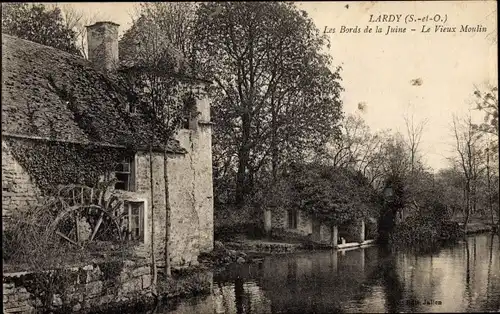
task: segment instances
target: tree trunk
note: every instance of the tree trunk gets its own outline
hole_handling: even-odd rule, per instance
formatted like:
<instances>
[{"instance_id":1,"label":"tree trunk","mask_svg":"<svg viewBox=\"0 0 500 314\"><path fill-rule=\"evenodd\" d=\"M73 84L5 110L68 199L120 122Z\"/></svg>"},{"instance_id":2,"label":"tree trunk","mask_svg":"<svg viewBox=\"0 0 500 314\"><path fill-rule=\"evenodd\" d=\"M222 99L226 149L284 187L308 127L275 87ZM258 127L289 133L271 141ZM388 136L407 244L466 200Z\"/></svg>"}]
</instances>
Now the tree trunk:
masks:
<instances>
[{"instance_id":1,"label":"tree trunk","mask_svg":"<svg viewBox=\"0 0 500 314\"><path fill-rule=\"evenodd\" d=\"M155 218L154 191L153 168L153 158L152 147L150 144L149 151L149 164L150 186L151 208L151 254L153 278L152 283L154 292L156 290L157 282L157 267L155 257L155 227L154 228L155 222Z\"/></svg>"},{"instance_id":2,"label":"tree trunk","mask_svg":"<svg viewBox=\"0 0 500 314\"><path fill-rule=\"evenodd\" d=\"M164 156L164 171L165 201L166 216L165 221L166 225L165 228L165 247L164 251L165 267L165 272L166 276L171 276L170 250L169 246L170 230L170 215L171 211L169 199L169 189L168 166L168 157L167 152L165 147Z\"/></svg>"},{"instance_id":3,"label":"tree trunk","mask_svg":"<svg viewBox=\"0 0 500 314\"><path fill-rule=\"evenodd\" d=\"M465 189L465 203L464 222L464 229L466 233L467 231L467 225L469 221L470 211L470 183L471 182L467 181Z\"/></svg>"},{"instance_id":4,"label":"tree trunk","mask_svg":"<svg viewBox=\"0 0 500 314\"><path fill-rule=\"evenodd\" d=\"M489 149L487 152L487 163L486 167L487 173L487 179L488 199L488 203L490 210L491 219L492 227L494 224L494 214L492 198L491 193L492 195L491 188L491 181L489 163Z\"/></svg>"},{"instance_id":5,"label":"tree trunk","mask_svg":"<svg viewBox=\"0 0 500 314\"><path fill-rule=\"evenodd\" d=\"M272 98L271 103L271 107L272 105L271 112L272 116L271 125L271 139L272 161L272 188L274 188L277 181L278 163L278 159L279 159L278 155L277 138L277 114L276 105L273 98Z\"/></svg>"},{"instance_id":6,"label":"tree trunk","mask_svg":"<svg viewBox=\"0 0 500 314\"><path fill-rule=\"evenodd\" d=\"M251 129L250 121L250 117L249 113L244 113L242 116L242 137L241 144L240 148L238 152L238 169L236 181L236 203L239 208L243 207L245 200L245 195L249 192L246 186L247 172L250 154L250 127Z\"/></svg>"}]
</instances>

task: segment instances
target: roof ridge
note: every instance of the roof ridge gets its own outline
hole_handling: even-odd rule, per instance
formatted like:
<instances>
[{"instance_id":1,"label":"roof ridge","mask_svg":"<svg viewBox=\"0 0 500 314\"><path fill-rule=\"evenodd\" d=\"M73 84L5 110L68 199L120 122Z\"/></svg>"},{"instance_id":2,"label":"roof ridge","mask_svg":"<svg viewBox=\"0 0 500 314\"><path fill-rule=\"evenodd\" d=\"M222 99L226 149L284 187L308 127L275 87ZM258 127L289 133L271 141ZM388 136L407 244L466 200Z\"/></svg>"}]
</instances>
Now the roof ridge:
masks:
<instances>
[{"instance_id":1,"label":"roof ridge","mask_svg":"<svg viewBox=\"0 0 500 314\"><path fill-rule=\"evenodd\" d=\"M55 50L62 53L67 54L76 58L78 58L78 55L72 54L66 51L50 46L46 45L33 41L25 39L12 35L6 33L2 33L2 39L5 37L26 42L32 44L39 46L41 47L39 48L47 48ZM86 60L85 58L81 57L79 59Z\"/></svg>"}]
</instances>

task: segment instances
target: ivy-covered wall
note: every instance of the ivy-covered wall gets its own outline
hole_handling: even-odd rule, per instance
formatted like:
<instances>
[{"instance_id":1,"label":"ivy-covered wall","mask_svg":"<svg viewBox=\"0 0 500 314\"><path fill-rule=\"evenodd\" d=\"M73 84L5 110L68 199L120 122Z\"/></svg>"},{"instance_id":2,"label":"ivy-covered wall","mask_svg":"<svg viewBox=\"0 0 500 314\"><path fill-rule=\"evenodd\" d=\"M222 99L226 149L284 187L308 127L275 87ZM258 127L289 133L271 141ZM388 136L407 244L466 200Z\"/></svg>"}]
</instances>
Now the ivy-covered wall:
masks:
<instances>
[{"instance_id":1,"label":"ivy-covered wall","mask_svg":"<svg viewBox=\"0 0 500 314\"><path fill-rule=\"evenodd\" d=\"M2 218L7 219L11 216L13 212L21 210L33 205L37 202L37 198L41 196L41 191L33 183L29 174L16 160L12 154L11 149L2 138ZM4 222L8 222L5 219Z\"/></svg>"}]
</instances>

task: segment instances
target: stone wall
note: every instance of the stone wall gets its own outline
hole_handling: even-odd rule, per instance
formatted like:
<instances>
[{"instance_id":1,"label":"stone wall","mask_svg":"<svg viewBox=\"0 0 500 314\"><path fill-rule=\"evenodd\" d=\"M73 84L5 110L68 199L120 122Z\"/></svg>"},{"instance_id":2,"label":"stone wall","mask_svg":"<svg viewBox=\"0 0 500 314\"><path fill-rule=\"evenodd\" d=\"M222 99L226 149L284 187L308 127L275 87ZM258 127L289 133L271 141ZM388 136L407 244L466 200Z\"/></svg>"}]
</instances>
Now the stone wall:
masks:
<instances>
[{"instance_id":1,"label":"stone wall","mask_svg":"<svg viewBox=\"0 0 500 314\"><path fill-rule=\"evenodd\" d=\"M330 244L332 239L332 232L331 227L326 226L325 224L321 224L320 229L320 242L328 244Z\"/></svg>"},{"instance_id":2,"label":"stone wall","mask_svg":"<svg viewBox=\"0 0 500 314\"><path fill-rule=\"evenodd\" d=\"M272 229L284 229L288 231L300 234L304 236L312 235L313 229L313 219L306 212L299 211L298 216L296 229L290 229L288 225L288 211L282 207L278 207L273 209L271 218L272 222ZM320 225L319 241L323 243L331 243L331 228L323 224Z\"/></svg>"},{"instance_id":3,"label":"stone wall","mask_svg":"<svg viewBox=\"0 0 500 314\"><path fill-rule=\"evenodd\" d=\"M210 102L208 98L197 99L197 110L200 114L191 122L189 130L185 129L180 130L176 137L179 141L182 147L188 151L189 171L183 173L186 177L191 177L190 187L192 202L194 206L196 215L196 221L198 229L198 247L201 252L210 252L213 248L214 227L212 163L212 128L210 120Z\"/></svg>"},{"instance_id":4,"label":"stone wall","mask_svg":"<svg viewBox=\"0 0 500 314\"><path fill-rule=\"evenodd\" d=\"M167 163L169 186L170 220L169 248L170 252L170 259L173 266L183 266L196 265L200 251L210 251L213 247L213 217L211 167L209 172L199 163L196 155L191 152L185 155L177 154L169 154ZM164 253L166 224L164 173L163 154L153 153L153 176L154 192L153 201L155 206L154 219L155 223L154 230L155 257L162 262ZM147 233L144 243L137 248L137 252L142 256L149 254L151 239L152 211L150 189L149 154L141 152L136 155L136 193L124 193L124 198L130 200L146 199L148 203L148 209L146 229ZM181 142L184 147L196 147L196 139L188 140L186 144Z\"/></svg>"},{"instance_id":5,"label":"stone wall","mask_svg":"<svg viewBox=\"0 0 500 314\"><path fill-rule=\"evenodd\" d=\"M7 219L16 211L22 210L36 203L37 199L41 194L40 190L33 184L29 175L13 157L6 142L2 138L2 218Z\"/></svg>"},{"instance_id":6,"label":"stone wall","mask_svg":"<svg viewBox=\"0 0 500 314\"><path fill-rule=\"evenodd\" d=\"M312 219L304 212L298 210L297 225L297 229L290 229L288 225L288 212L285 208L277 207L272 212L272 228L282 228L292 232L296 232L306 236L312 233Z\"/></svg>"},{"instance_id":7,"label":"stone wall","mask_svg":"<svg viewBox=\"0 0 500 314\"><path fill-rule=\"evenodd\" d=\"M181 129L176 136L182 147L188 150L188 154L181 156L172 156L169 161L169 177L171 181L170 194L171 206L176 208L171 217L171 230L181 231L172 235L170 244L173 251L185 252L172 257L172 263L177 264L194 263L194 256L189 256L191 252L197 256L199 252L207 252L213 250L213 199L211 149L211 127L207 125L199 125L196 130Z\"/></svg>"},{"instance_id":8,"label":"stone wall","mask_svg":"<svg viewBox=\"0 0 500 314\"><path fill-rule=\"evenodd\" d=\"M78 267L41 272L3 273L3 305L4 313L28 313L45 312L52 308L53 312L67 313L72 312L88 312L139 302L152 297L151 290L151 269L145 260L135 261L111 261Z\"/></svg>"},{"instance_id":9,"label":"stone wall","mask_svg":"<svg viewBox=\"0 0 500 314\"><path fill-rule=\"evenodd\" d=\"M170 204L171 208L170 223L171 229L169 241L170 257L172 265L177 265L186 266L192 264L197 264L197 257L199 253L199 216L196 210L195 203L193 185L195 184L193 178L193 172L190 161L190 156L185 155L181 156L170 157L168 162L169 190Z\"/></svg>"},{"instance_id":10,"label":"stone wall","mask_svg":"<svg viewBox=\"0 0 500 314\"><path fill-rule=\"evenodd\" d=\"M135 157L135 192L124 192L122 198L131 201L136 201L147 200L144 244L137 247L137 253L141 256L145 257L149 255L151 247L152 223L154 218L154 233L155 253L156 259L161 259L163 255L165 244L166 216L165 205L165 194L163 153L153 153L153 201L151 201L150 162L150 157L148 152L138 152ZM155 209L154 215L152 215L152 207L153 202Z\"/></svg>"}]
</instances>

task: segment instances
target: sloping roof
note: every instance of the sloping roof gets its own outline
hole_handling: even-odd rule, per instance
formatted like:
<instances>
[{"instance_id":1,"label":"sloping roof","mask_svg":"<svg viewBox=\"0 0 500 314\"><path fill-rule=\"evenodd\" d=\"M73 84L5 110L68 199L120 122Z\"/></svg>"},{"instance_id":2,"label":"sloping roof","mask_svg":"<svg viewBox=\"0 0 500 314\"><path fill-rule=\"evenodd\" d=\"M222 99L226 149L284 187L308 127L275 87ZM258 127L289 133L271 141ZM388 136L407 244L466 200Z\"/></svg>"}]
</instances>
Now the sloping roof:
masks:
<instances>
[{"instance_id":1,"label":"sloping roof","mask_svg":"<svg viewBox=\"0 0 500 314\"><path fill-rule=\"evenodd\" d=\"M7 35L2 34L2 133L43 138L50 138L54 140L75 142L84 144L93 143L116 145L141 149L146 148L152 135L155 148L162 148L167 139L160 136L161 132L152 129L152 124L147 122L142 115L132 114L127 111L129 101L134 97L118 77L111 77L96 70L88 61L57 49ZM168 139L168 150L172 152L185 152L174 139Z\"/></svg>"}]
</instances>

